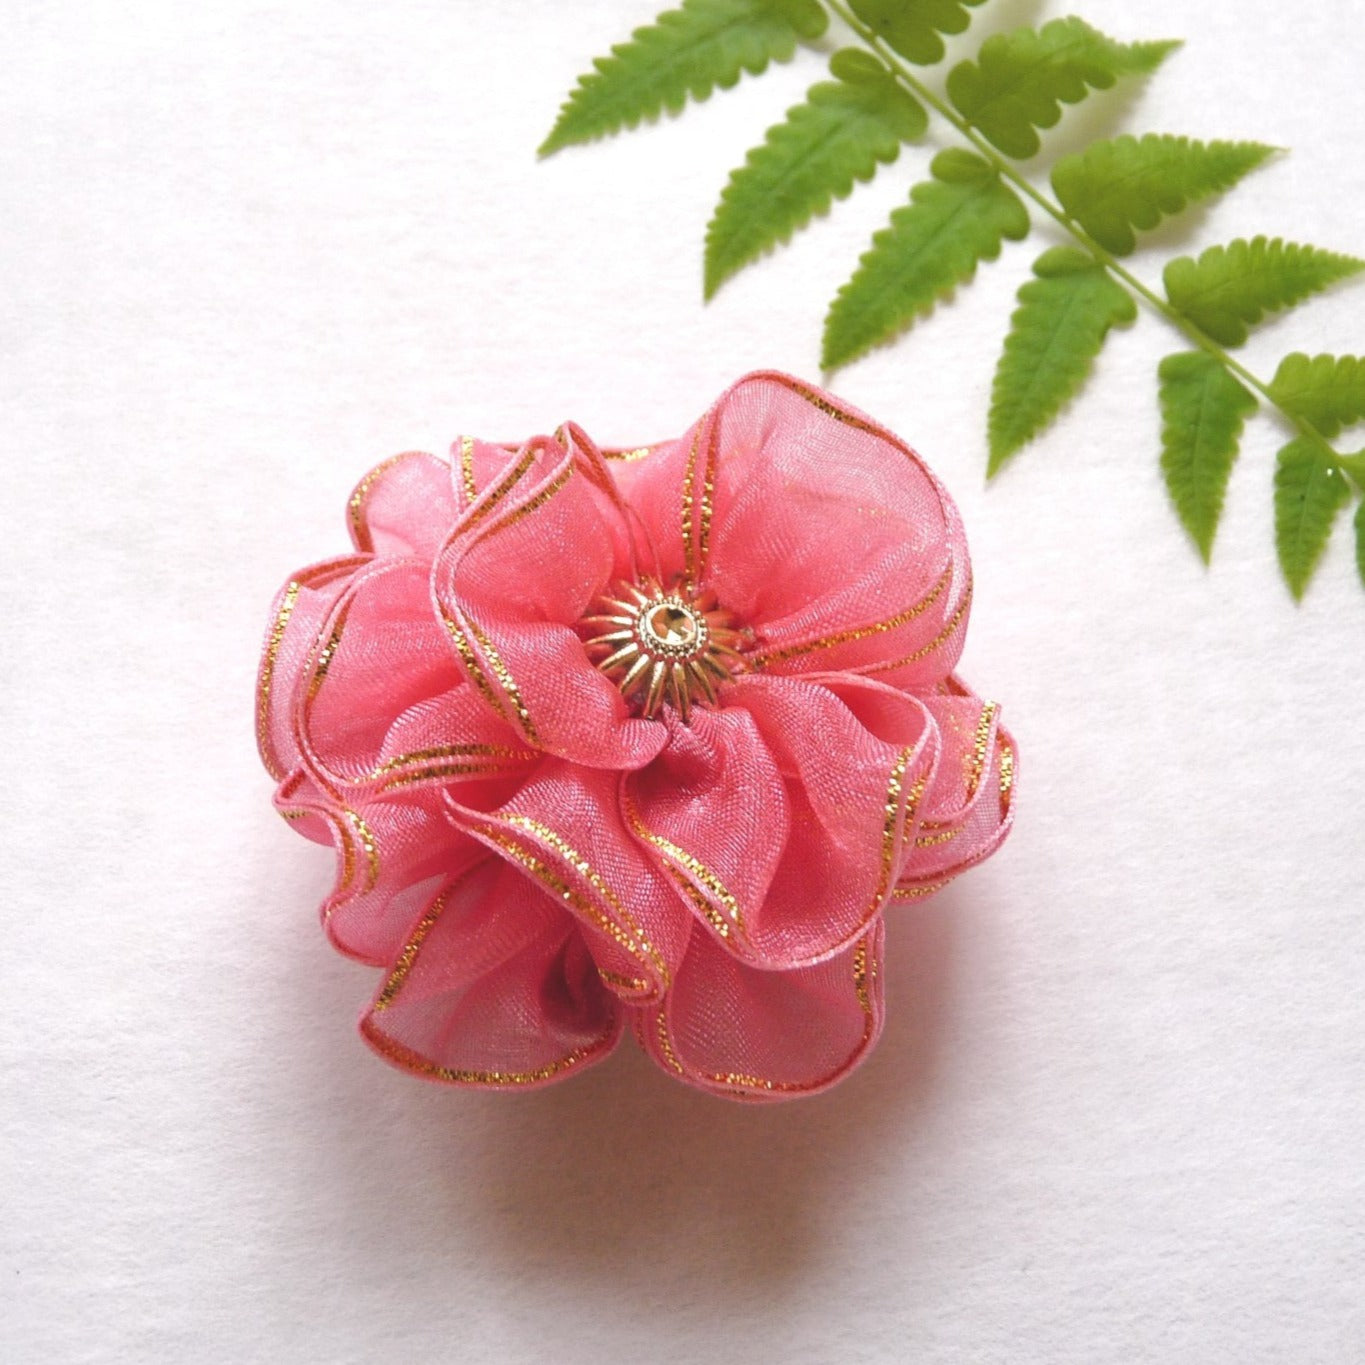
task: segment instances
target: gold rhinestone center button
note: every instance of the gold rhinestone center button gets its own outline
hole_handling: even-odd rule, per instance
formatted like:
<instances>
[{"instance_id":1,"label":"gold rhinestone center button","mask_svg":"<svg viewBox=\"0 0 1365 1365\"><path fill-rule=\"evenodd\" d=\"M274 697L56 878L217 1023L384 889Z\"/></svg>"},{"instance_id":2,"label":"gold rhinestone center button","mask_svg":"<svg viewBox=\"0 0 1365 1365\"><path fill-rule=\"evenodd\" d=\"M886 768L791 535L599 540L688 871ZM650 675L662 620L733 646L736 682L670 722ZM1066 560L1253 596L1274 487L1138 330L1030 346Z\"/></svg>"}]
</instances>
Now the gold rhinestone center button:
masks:
<instances>
[{"instance_id":1,"label":"gold rhinestone center button","mask_svg":"<svg viewBox=\"0 0 1365 1365\"><path fill-rule=\"evenodd\" d=\"M665 601L643 613L640 619L645 632L652 642L669 651L691 651L705 629L699 617L687 606L677 601Z\"/></svg>"},{"instance_id":2,"label":"gold rhinestone center button","mask_svg":"<svg viewBox=\"0 0 1365 1365\"><path fill-rule=\"evenodd\" d=\"M687 722L695 703L716 704L717 688L747 666L740 648L743 636L710 591L694 595L681 584L666 588L651 579L638 583L618 583L594 605L594 614L583 619L586 647L594 663L646 717L656 716L667 703Z\"/></svg>"}]
</instances>

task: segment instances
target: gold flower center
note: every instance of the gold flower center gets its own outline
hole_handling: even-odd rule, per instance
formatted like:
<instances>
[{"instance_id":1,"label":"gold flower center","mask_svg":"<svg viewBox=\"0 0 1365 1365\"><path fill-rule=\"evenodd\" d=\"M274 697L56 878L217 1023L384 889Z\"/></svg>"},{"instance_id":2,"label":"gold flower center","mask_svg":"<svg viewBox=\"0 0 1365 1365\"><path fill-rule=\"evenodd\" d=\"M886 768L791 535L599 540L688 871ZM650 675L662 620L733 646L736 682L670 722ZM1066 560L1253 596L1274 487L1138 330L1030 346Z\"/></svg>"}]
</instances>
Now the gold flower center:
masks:
<instances>
[{"instance_id":1,"label":"gold flower center","mask_svg":"<svg viewBox=\"0 0 1365 1365\"><path fill-rule=\"evenodd\" d=\"M688 606L667 601L646 611L640 619L644 629L654 642L667 649L673 650L690 649L696 642L704 627L699 619Z\"/></svg>"},{"instance_id":2,"label":"gold flower center","mask_svg":"<svg viewBox=\"0 0 1365 1365\"><path fill-rule=\"evenodd\" d=\"M646 717L656 716L665 703L673 706L685 722L697 702L716 704L716 687L747 666L740 648L743 636L710 591L695 595L682 584L667 589L650 579L640 584L618 583L595 604L594 612L581 623L589 633L584 643L594 663Z\"/></svg>"}]
</instances>

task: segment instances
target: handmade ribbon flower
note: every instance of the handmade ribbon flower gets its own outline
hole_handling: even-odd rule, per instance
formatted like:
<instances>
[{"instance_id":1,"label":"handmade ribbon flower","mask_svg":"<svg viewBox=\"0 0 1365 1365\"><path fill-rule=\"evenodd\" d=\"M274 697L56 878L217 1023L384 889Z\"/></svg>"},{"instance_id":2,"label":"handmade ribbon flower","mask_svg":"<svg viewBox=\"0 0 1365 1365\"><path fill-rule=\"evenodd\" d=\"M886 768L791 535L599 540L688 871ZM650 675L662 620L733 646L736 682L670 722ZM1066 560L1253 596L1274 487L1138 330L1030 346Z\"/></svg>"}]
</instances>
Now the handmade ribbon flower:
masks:
<instances>
[{"instance_id":1,"label":"handmade ribbon flower","mask_svg":"<svg viewBox=\"0 0 1365 1365\"><path fill-rule=\"evenodd\" d=\"M601 450L574 424L514 447L461 438L448 462L423 452L398 455L369 473L349 501L353 554L296 573L276 599L258 680L258 740L281 813L308 837L335 845L338 875L321 913L333 944L385 973L360 1028L382 1057L420 1076L472 1086L530 1086L557 1080L606 1057L627 1025L667 1074L725 1096L776 1098L816 1092L848 1074L881 1030L883 910L930 896L997 847L1010 827L1014 750L993 703L980 701L952 672L964 639L972 588L962 523L943 487L905 443L840 401L786 375L758 372L739 381L681 439L631 450Z\"/></svg>"}]
</instances>

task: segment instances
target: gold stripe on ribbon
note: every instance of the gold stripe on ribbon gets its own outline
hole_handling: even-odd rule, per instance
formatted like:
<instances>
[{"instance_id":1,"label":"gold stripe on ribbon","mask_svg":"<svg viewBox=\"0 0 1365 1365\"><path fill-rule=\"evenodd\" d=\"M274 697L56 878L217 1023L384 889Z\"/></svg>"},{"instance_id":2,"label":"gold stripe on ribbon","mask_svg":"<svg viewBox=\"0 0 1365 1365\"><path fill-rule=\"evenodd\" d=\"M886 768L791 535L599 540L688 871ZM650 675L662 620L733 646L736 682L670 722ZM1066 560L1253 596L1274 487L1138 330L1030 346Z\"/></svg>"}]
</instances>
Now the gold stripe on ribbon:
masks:
<instances>
[{"instance_id":1,"label":"gold stripe on ribbon","mask_svg":"<svg viewBox=\"0 0 1365 1365\"><path fill-rule=\"evenodd\" d=\"M837 646L895 630L922 614L936 602L946 588L951 578L953 567L949 564L927 595L894 616L873 624L851 628L811 641L760 652L749 656L753 667L761 668L808 653Z\"/></svg>"},{"instance_id":2,"label":"gold stripe on ribbon","mask_svg":"<svg viewBox=\"0 0 1365 1365\"><path fill-rule=\"evenodd\" d=\"M394 967L377 997L373 1006L375 1013L388 1009L398 995L418 957L423 942L445 909L448 891L438 895L418 922L400 953Z\"/></svg>"},{"instance_id":3,"label":"gold stripe on ribbon","mask_svg":"<svg viewBox=\"0 0 1365 1365\"><path fill-rule=\"evenodd\" d=\"M968 610L973 596L974 584L969 581L962 600L953 615L934 639L907 655L893 661L884 662L868 667L865 671L869 674L891 671L922 660L942 646L954 633Z\"/></svg>"},{"instance_id":4,"label":"gold stripe on ribbon","mask_svg":"<svg viewBox=\"0 0 1365 1365\"><path fill-rule=\"evenodd\" d=\"M626 788L623 803L624 811L635 833L667 856L671 861L664 864L670 876L708 920L722 938L729 938L732 926L737 935L746 936L746 930L743 914L736 897L728 890L719 875L686 850L664 836L649 829L645 824L632 794ZM718 912L704 894L708 892L724 906L728 920ZM698 886L684 874L689 874Z\"/></svg>"},{"instance_id":5,"label":"gold stripe on ribbon","mask_svg":"<svg viewBox=\"0 0 1365 1365\"><path fill-rule=\"evenodd\" d=\"M374 553L373 537L367 522L367 503L372 487L387 472L400 462L411 458L427 456L429 452L405 451L388 458L372 469L355 489L349 503L349 515L354 541L358 549L367 553Z\"/></svg>"},{"instance_id":6,"label":"gold stripe on ribbon","mask_svg":"<svg viewBox=\"0 0 1365 1365\"><path fill-rule=\"evenodd\" d=\"M258 745L264 763L271 777L277 781L283 777L283 771L278 764L269 740L269 700L278 653L302 585L299 580L291 580L287 585L271 629L259 674L257 690L257 727Z\"/></svg>"},{"instance_id":7,"label":"gold stripe on ribbon","mask_svg":"<svg viewBox=\"0 0 1365 1365\"><path fill-rule=\"evenodd\" d=\"M414 1050L389 1037L368 1016L361 1020L361 1033L382 1056L411 1073L450 1083L511 1087L532 1085L550 1079L603 1053L615 1038L614 1026L599 1040L591 1045L575 1048L563 1057L529 1071L459 1069L443 1067L422 1056Z\"/></svg>"}]
</instances>

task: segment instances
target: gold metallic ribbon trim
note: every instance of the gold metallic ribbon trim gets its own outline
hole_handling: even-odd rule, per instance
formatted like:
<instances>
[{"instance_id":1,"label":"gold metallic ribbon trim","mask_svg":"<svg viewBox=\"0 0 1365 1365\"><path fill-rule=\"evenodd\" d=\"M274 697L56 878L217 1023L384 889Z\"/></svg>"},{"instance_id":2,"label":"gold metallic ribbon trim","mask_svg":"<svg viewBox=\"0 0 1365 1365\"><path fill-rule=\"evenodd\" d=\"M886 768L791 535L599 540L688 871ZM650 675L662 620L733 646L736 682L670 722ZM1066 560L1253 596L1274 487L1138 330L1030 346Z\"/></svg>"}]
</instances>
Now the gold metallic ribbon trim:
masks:
<instances>
[{"instance_id":1,"label":"gold metallic ribbon trim","mask_svg":"<svg viewBox=\"0 0 1365 1365\"><path fill-rule=\"evenodd\" d=\"M732 929L738 937L747 935L743 914L736 897L727 889L719 875L690 853L664 836L651 830L645 825L633 796L627 786L622 793L623 809L634 832L671 860L663 864L665 871L689 900L704 916L722 938L729 939ZM725 913L721 913L708 897L707 893L721 904Z\"/></svg>"},{"instance_id":2,"label":"gold metallic ribbon trim","mask_svg":"<svg viewBox=\"0 0 1365 1365\"><path fill-rule=\"evenodd\" d=\"M1015 765L1015 752L1009 741L1001 737L1000 768L999 775L1002 819L1008 816L1011 804Z\"/></svg>"},{"instance_id":3,"label":"gold metallic ribbon trim","mask_svg":"<svg viewBox=\"0 0 1365 1365\"><path fill-rule=\"evenodd\" d=\"M269 739L269 702L277 656L296 602L303 585L299 580L292 580L288 584L271 628L258 679L257 694L257 728L258 746L270 776L278 782L284 776Z\"/></svg>"},{"instance_id":4,"label":"gold metallic ribbon trim","mask_svg":"<svg viewBox=\"0 0 1365 1365\"><path fill-rule=\"evenodd\" d=\"M258 745L264 765L272 778L278 782L285 778L285 771L271 742L269 732L269 708L278 656L300 593L305 588L317 587L338 576L352 573L368 561L363 556L353 556L327 562L298 575L287 584L268 636L257 678L257 709L256 718Z\"/></svg>"},{"instance_id":5,"label":"gold metallic ribbon trim","mask_svg":"<svg viewBox=\"0 0 1365 1365\"><path fill-rule=\"evenodd\" d=\"M940 648L953 634L957 629L968 610L973 596L974 583L969 581L961 602L953 615L934 639L918 649L896 660L877 664L861 670L867 674L873 674L892 671L922 660Z\"/></svg>"},{"instance_id":6,"label":"gold metallic ribbon trim","mask_svg":"<svg viewBox=\"0 0 1365 1365\"><path fill-rule=\"evenodd\" d=\"M701 423L694 432L685 466L682 489L682 529L684 560L684 575L688 585L697 586L696 556L694 543L695 533L695 497L694 486L697 452L701 434Z\"/></svg>"},{"instance_id":7,"label":"gold metallic ribbon trim","mask_svg":"<svg viewBox=\"0 0 1365 1365\"><path fill-rule=\"evenodd\" d=\"M468 503L472 505L477 500L478 492L473 462L474 438L463 435L460 439L460 461L462 488Z\"/></svg>"},{"instance_id":8,"label":"gold metallic ribbon trim","mask_svg":"<svg viewBox=\"0 0 1365 1365\"><path fill-rule=\"evenodd\" d=\"M661 991L666 991L673 981L668 964L623 902L583 855L552 829L531 817L519 815L490 815L485 824L476 827L483 836L505 852L559 900L575 908L648 971L652 969ZM581 894L512 836L502 831L498 826L507 826L533 838L550 850L579 878L586 883L617 918L613 918L589 897Z\"/></svg>"},{"instance_id":9,"label":"gold metallic ribbon trim","mask_svg":"<svg viewBox=\"0 0 1365 1365\"><path fill-rule=\"evenodd\" d=\"M540 748L540 736L513 675L486 632L471 618L466 617L464 624L441 607L442 619L475 685L496 711L518 724L527 741ZM508 497L526 475L536 458L536 447L528 446L518 461L465 517L462 534L484 521L498 505ZM576 466L568 462L561 471L525 503L478 536L473 543L513 526L543 506L569 482ZM485 661L513 714L500 700L484 667Z\"/></svg>"},{"instance_id":10,"label":"gold metallic ribbon trim","mask_svg":"<svg viewBox=\"0 0 1365 1365\"><path fill-rule=\"evenodd\" d=\"M349 503L349 514L353 539L358 549L366 553L374 553L373 537L367 521L367 505L372 488L388 471L401 462L414 458L427 458L435 460L444 467L446 463L428 452L420 451L406 451L388 458L372 469L354 490Z\"/></svg>"},{"instance_id":11,"label":"gold metallic ribbon trim","mask_svg":"<svg viewBox=\"0 0 1365 1365\"><path fill-rule=\"evenodd\" d=\"M937 601L951 580L952 568L950 563L925 597L895 615L877 623L851 628L811 641L759 652L749 656L750 664L757 668L764 668L775 662L781 662L808 653L837 646L895 630L924 613Z\"/></svg>"},{"instance_id":12,"label":"gold metallic ribbon trim","mask_svg":"<svg viewBox=\"0 0 1365 1365\"><path fill-rule=\"evenodd\" d=\"M864 1017L863 1033L847 1058L829 1074L812 1082L785 1082L739 1072L701 1073L706 1081L733 1090L738 1098L756 1098L760 1092L791 1094L820 1089L830 1084L848 1069L867 1048L876 1026L875 1013L871 996L872 985L879 969L871 941L876 929L864 935L853 952L852 981L857 1001ZM665 1005L656 1015L655 1028L660 1050L670 1068L681 1075L687 1074L673 1044Z\"/></svg>"},{"instance_id":13,"label":"gold metallic ribbon trim","mask_svg":"<svg viewBox=\"0 0 1365 1365\"><path fill-rule=\"evenodd\" d=\"M376 998L373 1010L378 1013L388 1008L397 997L419 955L423 942L442 914L445 909L448 891L443 891L434 900L418 922L401 951L395 965Z\"/></svg>"},{"instance_id":14,"label":"gold metallic ribbon trim","mask_svg":"<svg viewBox=\"0 0 1365 1365\"><path fill-rule=\"evenodd\" d=\"M949 880L941 880L933 883L907 886L898 886L892 890L891 900L896 903L917 901L928 897L949 885Z\"/></svg>"},{"instance_id":15,"label":"gold metallic ribbon trim","mask_svg":"<svg viewBox=\"0 0 1365 1365\"><path fill-rule=\"evenodd\" d=\"M375 767L369 775L370 781L381 781L380 791L388 791L432 780L463 777L484 778L497 777L538 761L540 756L532 751L515 749L505 745L468 743L437 746L398 755Z\"/></svg>"},{"instance_id":16,"label":"gold metallic ribbon trim","mask_svg":"<svg viewBox=\"0 0 1365 1365\"><path fill-rule=\"evenodd\" d=\"M457 1069L440 1066L383 1033L368 1015L362 1019L360 1027L363 1037L385 1058L409 1072L444 1082L499 1087L513 1087L533 1085L578 1066L606 1052L615 1041L616 1031L614 1024L600 1040L592 1044L574 1049L564 1056L530 1071Z\"/></svg>"},{"instance_id":17,"label":"gold metallic ribbon trim","mask_svg":"<svg viewBox=\"0 0 1365 1365\"><path fill-rule=\"evenodd\" d=\"M971 766L966 785L966 798L970 803L980 786L984 772L990 734L995 717L999 709L998 703L989 700L984 703L975 733Z\"/></svg>"}]
</instances>

